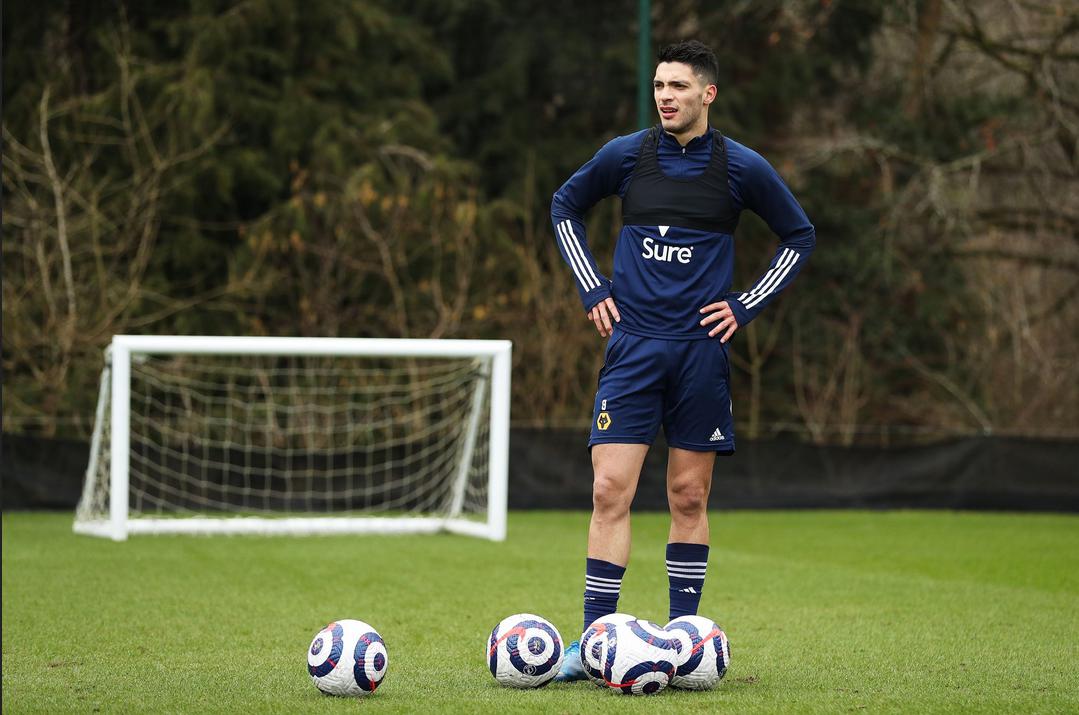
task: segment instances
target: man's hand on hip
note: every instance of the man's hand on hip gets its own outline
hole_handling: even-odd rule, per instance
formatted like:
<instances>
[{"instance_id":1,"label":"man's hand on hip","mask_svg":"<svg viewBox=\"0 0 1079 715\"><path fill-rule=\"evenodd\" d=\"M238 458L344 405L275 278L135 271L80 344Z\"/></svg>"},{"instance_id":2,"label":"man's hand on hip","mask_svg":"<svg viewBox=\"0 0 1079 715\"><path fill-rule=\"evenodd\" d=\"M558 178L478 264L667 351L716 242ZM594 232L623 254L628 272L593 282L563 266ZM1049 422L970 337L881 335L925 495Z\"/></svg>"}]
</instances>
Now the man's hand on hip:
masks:
<instances>
[{"instance_id":1,"label":"man's hand on hip","mask_svg":"<svg viewBox=\"0 0 1079 715\"><path fill-rule=\"evenodd\" d=\"M613 331L613 323L620 322L620 316L612 298L608 297L594 306L587 315L588 319L593 322L601 337L607 337L611 335Z\"/></svg>"},{"instance_id":2,"label":"man's hand on hip","mask_svg":"<svg viewBox=\"0 0 1079 715\"><path fill-rule=\"evenodd\" d=\"M722 301L710 304L700 309L700 313L708 315L699 322L702 327L717 323L709 332L709 337L714 337L722 333L721 343L726 343L739 327L736 319L727 301Z\"/></svg>"}]
</instances>

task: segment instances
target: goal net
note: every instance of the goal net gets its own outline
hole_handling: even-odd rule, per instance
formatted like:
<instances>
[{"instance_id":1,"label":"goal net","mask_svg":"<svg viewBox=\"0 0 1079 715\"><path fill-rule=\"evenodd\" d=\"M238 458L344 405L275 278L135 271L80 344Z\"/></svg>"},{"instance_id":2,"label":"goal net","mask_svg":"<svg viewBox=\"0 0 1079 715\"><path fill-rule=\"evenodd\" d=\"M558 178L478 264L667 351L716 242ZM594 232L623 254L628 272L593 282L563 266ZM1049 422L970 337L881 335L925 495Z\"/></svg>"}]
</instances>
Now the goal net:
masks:
<instances>
[{"instance_id":1,"label":"goal net","mask_svg":"<svg viewBox=\"0 0 1079 715\"><path fill-rule=\"evenodd\" d=\"M508 451L510 343L506 341L265 338L174 336L116 336L106 353L87 474L74 525L75 532L123 540L130 533L413 533L445 530L499 540L504 539Z\"/></svg>"}]
</instances>

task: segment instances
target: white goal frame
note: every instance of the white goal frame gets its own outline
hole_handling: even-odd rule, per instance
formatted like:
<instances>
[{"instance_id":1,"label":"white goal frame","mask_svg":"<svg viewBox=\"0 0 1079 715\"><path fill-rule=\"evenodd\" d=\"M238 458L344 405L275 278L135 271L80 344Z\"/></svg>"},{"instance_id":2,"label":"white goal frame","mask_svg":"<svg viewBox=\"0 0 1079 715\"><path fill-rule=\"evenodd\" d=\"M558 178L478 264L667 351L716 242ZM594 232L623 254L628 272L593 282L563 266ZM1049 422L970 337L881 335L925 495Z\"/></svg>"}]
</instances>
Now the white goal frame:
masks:
<instances>
[{"instance_id":1,"label":"white goal frame","mask_svg":"<svg viewBox=\"0 0 1079 715\"><path fill-rule=\"evenodd\" d=\"M108 521L74 522L74 532L125 541L129 534L262 534L429 533L444 531L499 541L506 539L512 342L501 340L258 337L222 336L159 336L115 335L109 348L111 380L102 382L101 393L111 390L110 436L109 513ZM340 357L487 358L491 360L489 387L489 463L486 523L459 516L462 488L457 489L449 515L428 517L418 516L293 516L277 518L242 516L219 518L198 517L170 518L141 517L129 520L131 365L133 355L257 355ZM96 448L102 440L103 409L99 407L92 442ZM93 447L87 471L87 489L97 470L94 457L99 451ZM471 424L469 431L474 434L476 425Z\"/></svg>"}]
</instances>

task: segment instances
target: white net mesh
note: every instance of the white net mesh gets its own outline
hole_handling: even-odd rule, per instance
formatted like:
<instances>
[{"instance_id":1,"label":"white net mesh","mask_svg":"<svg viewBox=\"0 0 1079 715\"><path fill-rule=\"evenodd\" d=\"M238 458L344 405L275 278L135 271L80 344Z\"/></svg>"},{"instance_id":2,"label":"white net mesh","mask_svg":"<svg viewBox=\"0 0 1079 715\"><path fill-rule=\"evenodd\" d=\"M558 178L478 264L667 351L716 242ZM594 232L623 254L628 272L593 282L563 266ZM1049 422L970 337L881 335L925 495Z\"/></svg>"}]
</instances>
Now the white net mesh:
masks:
<instances>
[{"instance_id":1,"label":"white net mesh","mask_svg":"<svg viewBox=\"0 0 1079 715\"><path fill-rule=\"evenodd\" d=\"M490 359L483 358L419 358L211 355L135 356L131 359L128 518L203 516L433 516L485 520L487 511ZM104 420L75 522L103 521L109 518L109 409L98 409Z\"/></svg>"}]
</instances>

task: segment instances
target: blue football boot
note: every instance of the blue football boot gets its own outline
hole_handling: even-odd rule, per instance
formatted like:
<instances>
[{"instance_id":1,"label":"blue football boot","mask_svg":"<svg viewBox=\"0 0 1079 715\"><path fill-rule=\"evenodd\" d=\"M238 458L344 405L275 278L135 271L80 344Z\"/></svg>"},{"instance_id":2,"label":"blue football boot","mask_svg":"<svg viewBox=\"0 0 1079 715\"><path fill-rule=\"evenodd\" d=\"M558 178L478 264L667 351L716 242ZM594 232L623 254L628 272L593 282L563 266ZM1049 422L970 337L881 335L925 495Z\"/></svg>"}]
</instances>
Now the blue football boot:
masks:
<instances>
[{"instance_id":1,"label":"blue football boot","mask_svg":"<svg viewBox=\"0 0 1079 715\"><path fill-rule=\"evenodd\" d=\"M585 680L587 677L582 664L580 649L580 642L575 640L566 647L563 660L560 671L554 678L554 682L569 682L581 680Z\"/></svg>"}]
</instances>

